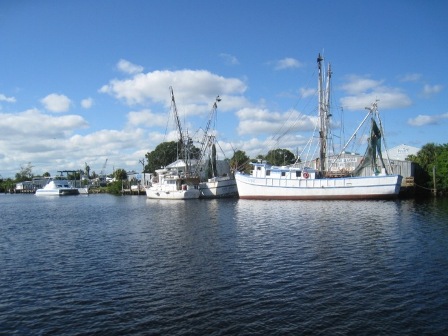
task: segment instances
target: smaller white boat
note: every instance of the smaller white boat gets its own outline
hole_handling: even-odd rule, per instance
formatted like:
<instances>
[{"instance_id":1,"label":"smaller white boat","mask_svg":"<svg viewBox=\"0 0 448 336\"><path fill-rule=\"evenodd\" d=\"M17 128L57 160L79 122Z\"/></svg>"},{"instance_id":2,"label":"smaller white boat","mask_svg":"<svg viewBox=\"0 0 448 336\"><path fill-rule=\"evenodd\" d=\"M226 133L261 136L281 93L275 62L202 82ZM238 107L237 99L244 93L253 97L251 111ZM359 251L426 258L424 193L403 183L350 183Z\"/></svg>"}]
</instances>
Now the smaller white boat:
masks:
<instances>
[{"instance_id":1,"label":"smaller white boat","mask_svg":"<svg viewBox=\"0 0 448 336\"><path fill-rule=\"evenodd\" d=\"M55 178L49 180L47 184L41 189L37 189L35 195L40 196L62 196L75 195L79 195L79 189L71 186L68 180L59 178Z\"/></svg>"},{"instance_id":2,"label":"smaller white boat","mask_svg":"<svg viewBox=\"0 0 448 336\"><path fill-rule=\"evenodd\" d=\"M154 199L173 199L177 200L192 199L198 199L200 195L200 191L198 188L199 178L190 178L180 175L178 171L165 168L163 168L156 171L157 175L156 180L154 180L151 186L146 188L146 192L147 198Z\"/></svg>"},{"instance_id":3,"label":"smaller white boat","mask_svg":"<svg viewBox=\"0 0 448 336\"><path fill-rule=\"evenodd\" d=\"M80 194L85 195L89 195L89 186L84 186L86 187L79 187L77 188L79 193Z\"/></svg>"},{"instance_id":4,"label":"smaller white boat","mask_svg":"<svg viewBox=\"0 0 448 336\"><path fill-rule=\"evenodd\" d=\"M199 185L200 195L201 198L221 198L234 197L238 196L238 191L235 179L228 176L224 176L220 177L214 177L209 179L205 182L201 182Z\"/></svg>"}]
</instances>

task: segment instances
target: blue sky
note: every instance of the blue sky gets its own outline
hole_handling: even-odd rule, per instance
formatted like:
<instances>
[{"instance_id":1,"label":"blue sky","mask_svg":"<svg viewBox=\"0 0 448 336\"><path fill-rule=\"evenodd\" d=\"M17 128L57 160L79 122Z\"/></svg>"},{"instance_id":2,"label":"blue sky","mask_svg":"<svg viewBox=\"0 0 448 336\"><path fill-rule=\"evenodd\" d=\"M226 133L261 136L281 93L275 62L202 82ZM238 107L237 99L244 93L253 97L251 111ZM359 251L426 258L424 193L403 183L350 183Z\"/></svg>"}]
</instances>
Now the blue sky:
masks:
<instances>
[{"instance_id":1,"label":"blue sky","mask_svg":"<svg viewBox=\"0 0 448 336\"><path fill-rule=\"evenodd\" d=\"M140 161L161 142L177 139L174 125L170 121L170 85L173 89L184 129L199 140L216 97L221 96L214 131L226 157L231 157L234 150L244 150L251 158L275 148L287 148L299 154L312 134L316 113L316 58L320 52L333 69L332 102L335 112L334 123L342 139L348 137L365 114L364 108L377 100L386 130L388 148L403 144L420 147L427 143L447 144L448 106L447 84L448 34L448 3L444 1L300 1L243 1L237 0L215 1L122 1L110 0L84 1L18 1L0 2L0 176L11 177L30 162L36 175L49 171L54 176L59 169L83 169L85 162L98 173L108 158L107 173L118 168L141 171Z\"/></svg>"}]
</instances>

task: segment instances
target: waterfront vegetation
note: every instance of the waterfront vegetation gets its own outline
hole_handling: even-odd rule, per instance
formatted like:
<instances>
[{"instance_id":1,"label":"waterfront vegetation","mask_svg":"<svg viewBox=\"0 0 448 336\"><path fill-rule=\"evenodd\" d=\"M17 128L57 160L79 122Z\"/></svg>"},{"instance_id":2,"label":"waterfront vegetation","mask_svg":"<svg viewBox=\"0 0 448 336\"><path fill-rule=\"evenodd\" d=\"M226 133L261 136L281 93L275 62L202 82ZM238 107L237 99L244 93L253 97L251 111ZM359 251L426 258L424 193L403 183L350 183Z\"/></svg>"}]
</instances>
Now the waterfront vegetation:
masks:
<instances>
[{"instance_id":1,"label":"waterfront vegetation","mask_svg":"<svg viewBox=\"0 0 448 336\"><path fill-rule=\"evenodd\" d=\"M420 151L415 155L411 155L406 159L415 163L414 180L419 193L434 193L447 195L448 191L448 144L444 144L440 145L432 143L428 143L422 147ZM240 150L235 150L232 158L228 159L231 170L236 171L244 171L248 172L251 168L249 162L259 159L263 159L268 161L275 165L287 165L291 163L295 160L294 154L289 150L281 148L269 151L266 155L259 155L255 158L251 159L247 156L245 152ZM144 173L154 173L156 169L174 162L177 158L184 159L183 154L177 150L182 147L179 142L172 141L159 144L153 152L148 152L145 156L147 163L144 167ZM110 176L114 178L114 182L109 183L107 185L94 185L96 192L101 193L105 192L114 194L118 194L122 192L123 188L130 188L130 183L126 171L120 168L115 170ZM3 178L0 174L0 192L9 192L14 190L16 183L27 181L31 181L36 176L33 172L31 162L26 165L21 167L14 179L10 178ZM98 175L93 172L90 175L88 170L84 172L80 170L68 176L69 179L76 180L80 179L81 173L92 179L97 179ZM190 143L191 148L190 155L190 159L198 159L200 150ZM37 176L50 177L50 173L46 172ZM89 184L89 180L85 180L82 184Z\"/></svg>"}]
</instances>

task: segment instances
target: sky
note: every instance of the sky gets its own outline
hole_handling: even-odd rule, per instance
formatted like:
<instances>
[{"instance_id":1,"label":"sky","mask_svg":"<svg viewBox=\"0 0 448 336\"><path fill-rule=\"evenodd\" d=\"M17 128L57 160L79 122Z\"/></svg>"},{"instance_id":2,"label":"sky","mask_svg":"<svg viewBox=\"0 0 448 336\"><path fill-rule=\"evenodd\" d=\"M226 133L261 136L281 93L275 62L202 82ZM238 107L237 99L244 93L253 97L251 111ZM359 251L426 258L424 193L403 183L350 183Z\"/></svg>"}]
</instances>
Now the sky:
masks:
<instances>
[{"instance_id":1,"label":"sky","mask_svg":"<svg viewBox=\"0 0 448 336\"><path fill-rule=\"evenodd\" d=\"M447 82L448 34L448 2L440 0L312 1L298 0L260 1L242 0L126 0L67 1L49 0L6 0L0 2L0 178L12 178L24 167L31 165L34 176L48 172L53 176L60 170L84 169L86 164L98 174L104 167L108 175L115 169L142 171L142 160L161 143L178 139L171 111L170 87L172 87L183 130L191 136L198 148L217 96L221 97L210 131L219 140L218 158L230 158L236 150L242 150L251 158L277 148L285 148L300 155L314 135L317 112L317 57L319 53L332 68L332 86L331 103L335 114L331 122L339 138L345 141L367 113L365 108L377 100L388 148L404 144L419 148L428 143L447 144L448 108Z\"/></svg>"}]
</instances>

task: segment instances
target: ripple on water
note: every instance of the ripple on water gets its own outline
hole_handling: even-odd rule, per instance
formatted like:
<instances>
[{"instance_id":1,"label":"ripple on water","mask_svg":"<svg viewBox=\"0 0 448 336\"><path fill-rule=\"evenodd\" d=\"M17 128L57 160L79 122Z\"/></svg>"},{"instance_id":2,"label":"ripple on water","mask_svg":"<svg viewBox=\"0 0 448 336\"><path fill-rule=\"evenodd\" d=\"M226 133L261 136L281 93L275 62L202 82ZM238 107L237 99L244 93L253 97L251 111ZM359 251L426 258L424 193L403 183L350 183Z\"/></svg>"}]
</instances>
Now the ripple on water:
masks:
<instances>
[{"instance_id":1,"label":"ripple on water","mask_svg":"<svg viewBox=\"0 0 448 336\"><path fill-rule=\"evenodd\" d=\"M173 202L147 200L143 197L114 197L107 195L92 195L88 197L45 199L32 197L0 196L3 219L0 242L0 333L13 334L207 334L214 335L237 334L434 334L446 332L448 253L448 227L444 219L448 213L446 203L405 201L377 202L271 202L240 200Z\"/></svg>"}]
</instances>

